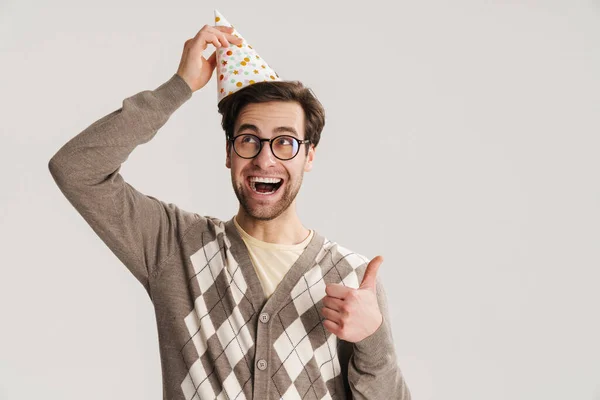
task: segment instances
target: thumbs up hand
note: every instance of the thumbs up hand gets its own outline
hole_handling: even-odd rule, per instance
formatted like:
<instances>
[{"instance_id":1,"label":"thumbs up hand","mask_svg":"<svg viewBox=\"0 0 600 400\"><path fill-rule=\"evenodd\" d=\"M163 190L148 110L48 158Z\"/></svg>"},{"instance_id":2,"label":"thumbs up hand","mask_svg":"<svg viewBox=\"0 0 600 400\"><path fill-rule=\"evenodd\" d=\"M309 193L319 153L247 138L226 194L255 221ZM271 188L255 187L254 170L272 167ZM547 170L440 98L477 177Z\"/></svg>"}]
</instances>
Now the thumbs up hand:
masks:
<instances>
[{"instance_id":1,"label":"thumbs up hand","mask_svg":"<svg viewBox=\"0 0 600 400\"><path fill-rule=\"evenodd\" d=\"M378 305L376 293L376 278L379 267L383 261L383 256L377 256L370 261L366 269L361 283L358 289L350 288L341 284L326 284L326 295L323 299L323 307L321 311L324 318L323 325L327 330L343 340L354 343L360 341L374 333L384 321Z\"/></svg>"}]
</instances>

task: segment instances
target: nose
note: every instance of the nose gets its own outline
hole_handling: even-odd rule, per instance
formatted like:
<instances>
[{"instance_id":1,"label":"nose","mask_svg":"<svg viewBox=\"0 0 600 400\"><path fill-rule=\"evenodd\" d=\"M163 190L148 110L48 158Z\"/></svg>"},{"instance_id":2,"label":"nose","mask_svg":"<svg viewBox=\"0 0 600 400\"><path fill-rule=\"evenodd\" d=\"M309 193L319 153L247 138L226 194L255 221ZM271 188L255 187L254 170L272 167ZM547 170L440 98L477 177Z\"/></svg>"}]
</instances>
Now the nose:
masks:
<instances>
[{"instance_id":1,"label":"nose","mask_svg":"<svg viewBox=\"0 0 600 400\"><path fill-rule=\"evenodd\" d=\"M262 148L256 156L252 160L254 165L258 166L262 169L266 169L276 164L277 158L273 154L270 147L268 142L263 142Z\"/></svg>"}]
</instances>

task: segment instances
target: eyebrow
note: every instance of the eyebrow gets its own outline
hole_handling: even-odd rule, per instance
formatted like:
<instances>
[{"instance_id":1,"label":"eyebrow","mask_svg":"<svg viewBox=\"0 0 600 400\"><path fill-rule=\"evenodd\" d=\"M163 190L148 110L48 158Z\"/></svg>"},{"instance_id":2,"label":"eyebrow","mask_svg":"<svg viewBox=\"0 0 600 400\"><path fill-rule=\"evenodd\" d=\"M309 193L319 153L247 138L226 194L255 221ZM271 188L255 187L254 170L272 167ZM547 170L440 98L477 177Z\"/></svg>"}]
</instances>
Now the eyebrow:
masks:
<instances>
[{"instance_id":1,"label":"eyebrow","mask_svg":"<svg viewBox=\"0 0 600 400\"><path fill-rule=\"evenodd\" d=\"M293 127L285 126L278 126L280 127L276 127L273 131L275 133L279 133L284 132L289 133L296 137L300 137L299 136L297 132ZM248 123L244 123L238 128L237 133L244 130L251 130L255 132L256 133L260 133L260 129L255 125Z\"/></svg>"}]
</instances>

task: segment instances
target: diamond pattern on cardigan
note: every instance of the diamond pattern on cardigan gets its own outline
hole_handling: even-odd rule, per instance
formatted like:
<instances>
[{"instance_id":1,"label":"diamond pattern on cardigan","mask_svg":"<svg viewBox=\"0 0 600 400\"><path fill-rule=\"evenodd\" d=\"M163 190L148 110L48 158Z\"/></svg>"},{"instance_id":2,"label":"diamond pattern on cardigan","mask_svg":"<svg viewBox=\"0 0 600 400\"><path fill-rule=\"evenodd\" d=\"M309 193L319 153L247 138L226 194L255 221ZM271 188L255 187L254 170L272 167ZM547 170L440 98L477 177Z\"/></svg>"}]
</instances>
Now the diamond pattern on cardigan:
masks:
<instances>
[{"instance_id":1,"label":"diamond pattern on cardigan","mask_svg":"<svg viewBox=\"0 0 600 400\"><path fill-rule=\"evenodd\" d=\"M232 261L225 264L221 254L222 248L216 239L204 244L203 232L203 247L190 257L196 273L195 278L202 294L194 300L195 307L185 320L191 339L191 343L195 348L199 358L193 364L181 385L186 399L201 398L217 398L246 399L242 388L252 379L252 359L247 357L254 346L254 341L248 329L247 323L255 314L253 307L246 295L248 287L241 273L240 267L231 254L227 253L226 259ZM253 310L249 315L244 315L243 310Z\"/></svg>"},{"instance_id":2,"label":"diamond pattern on cardigan","mask_svg":"<svg viewBox=\"0 0 600 400\"><path fill-rule=\"evenodd\" d=\"M322 300L326 295L324 276L331 273L335 276L334 281L338 281L347 286L355 288L359 286L356 270L360 267L364 267L367 259L325 239L324 244L316 259L315 265L304 274L291 291L291 301L281 308L277 316L282 332L273 344L280 362L271 378L282 399L331 399L335 394L335 390L330 394L327 382L339 376L341 368L337 352L337 337L324 328L319 310L323 307ZM333 265L325 271L320 262L326 258L330 259L326 265Z\"/></svg>"}]
</instances>

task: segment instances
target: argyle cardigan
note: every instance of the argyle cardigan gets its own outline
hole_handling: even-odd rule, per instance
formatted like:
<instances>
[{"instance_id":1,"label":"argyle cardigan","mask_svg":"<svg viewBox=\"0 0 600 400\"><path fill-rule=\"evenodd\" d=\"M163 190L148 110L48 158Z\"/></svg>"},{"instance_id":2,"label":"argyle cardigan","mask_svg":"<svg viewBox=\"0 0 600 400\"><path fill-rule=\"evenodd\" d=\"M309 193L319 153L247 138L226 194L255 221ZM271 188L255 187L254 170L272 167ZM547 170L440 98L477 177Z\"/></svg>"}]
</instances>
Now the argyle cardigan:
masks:
<instances>
[{"instance_id":1,"label":"argyle cardigan","mask_svg":"<svg viewBox=\"0 0 600 400\"><path fill-rule=\"evenodd\" d=\"M320 311L327 283L340 283L356 289L362 280L368 259L341 246L317 232L270 298L266 298L246 247L231 219L223 221L211 216L203 216L139 192L123 179L119 169L134 148L149 141L177 109L193 95L191 89L179 75L175 74L155 90L146 90L123 100L122 107L99 119L63 145L49 162L49 169L59 189L94 231L143 286L148 294L155 310L159 341L164 399L174 400L231 399L390 399L409 400L411 396L397 362L384 289L378 277L377 298L384 319L377 332L357 343L350 343L336 337L324 328Z\"/></svg>"}]
</instances>

